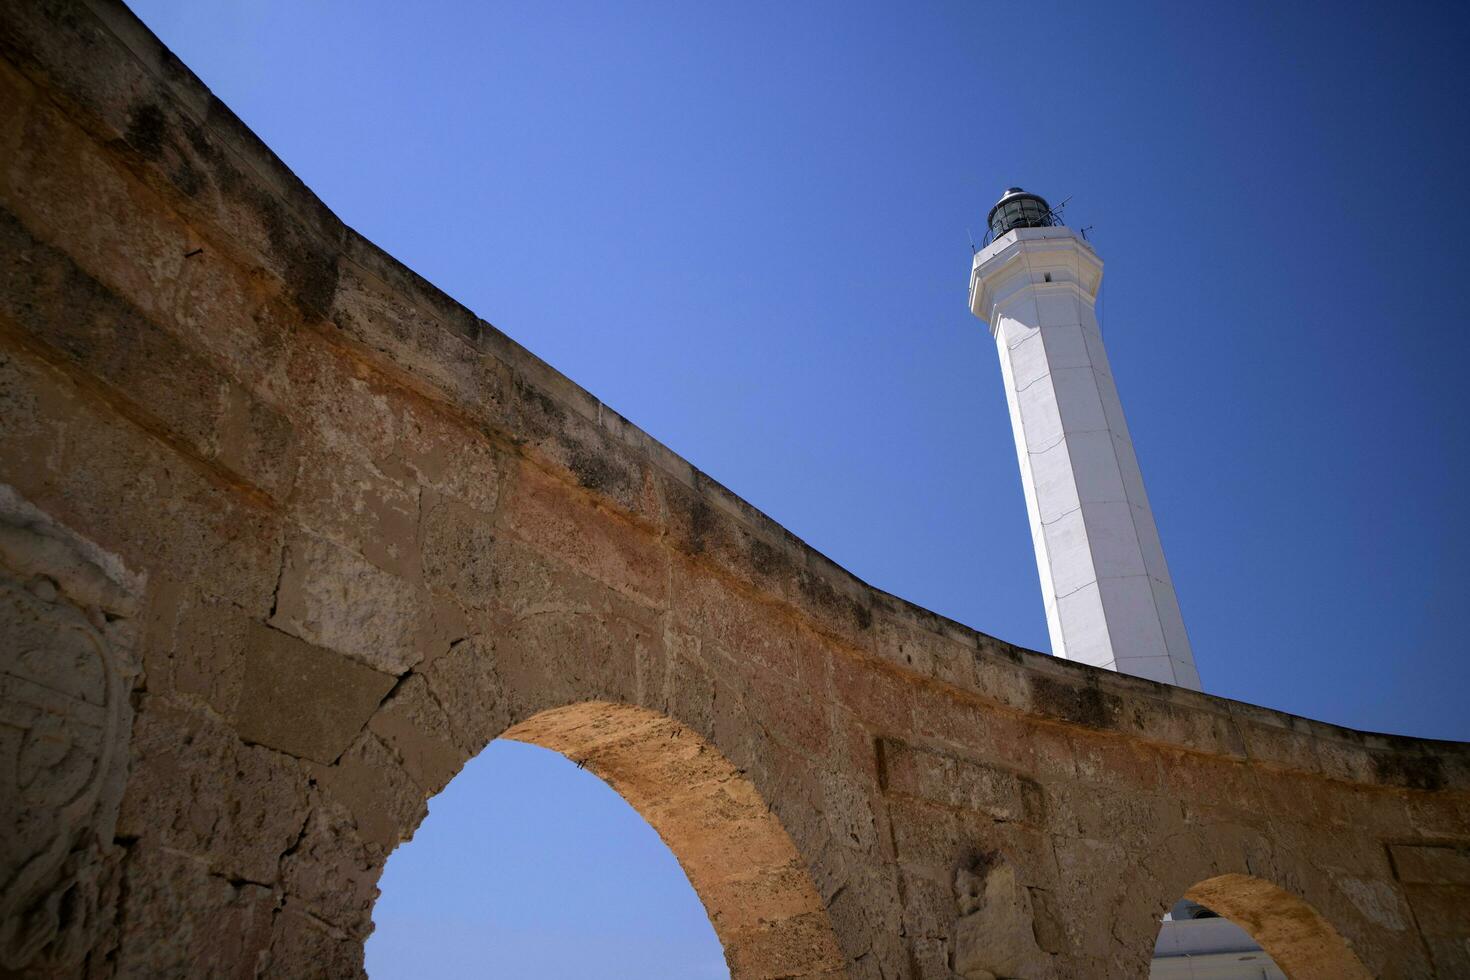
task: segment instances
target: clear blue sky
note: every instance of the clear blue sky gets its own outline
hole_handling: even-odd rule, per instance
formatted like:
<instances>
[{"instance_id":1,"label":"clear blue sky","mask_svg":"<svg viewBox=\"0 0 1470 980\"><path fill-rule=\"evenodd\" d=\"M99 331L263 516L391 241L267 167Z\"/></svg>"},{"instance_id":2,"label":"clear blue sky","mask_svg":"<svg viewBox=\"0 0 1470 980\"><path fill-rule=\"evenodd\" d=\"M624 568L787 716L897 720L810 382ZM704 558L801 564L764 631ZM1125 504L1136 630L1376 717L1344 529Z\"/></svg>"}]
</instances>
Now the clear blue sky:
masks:
<instances>
[{"instance_id":1,"label":"clear blue sky","mask_svg":"<svg viewBox=\"0 0 1470 980\"><path fill-rule=\"evenodd\" d=\"M996 353L966 305L969 227L978 239L988 207L1010 183L1066 199L1069 223L1087 225L1106 264L1103 328L1206 688L1214 693L1357 727L1433 737L1470 739L1470 665L1464 637L1470 562L1467 377L1469 21L1461 4L731 3L438 3L134 0L142 17L344 220L832 558L872 584L1015 643L1046 649L1045 625ZM561 953L593 935L619 963L629 901L686 912L692 895L674 870L657 889L624 856L650 844L631 815L616 831L594 780L512 746L477 759L388 868L369 964L376 977L423 975L426 956L476 964L455 975L516 974L517 942ZM629 967L636 976L696 976L685 914L672 910L661 964ZM570 920L525 927L534 892ZM449 883L456 860L482 877L478 898ZM589 814L580 830L555 812Z\"/></svg>"}]
</instances>

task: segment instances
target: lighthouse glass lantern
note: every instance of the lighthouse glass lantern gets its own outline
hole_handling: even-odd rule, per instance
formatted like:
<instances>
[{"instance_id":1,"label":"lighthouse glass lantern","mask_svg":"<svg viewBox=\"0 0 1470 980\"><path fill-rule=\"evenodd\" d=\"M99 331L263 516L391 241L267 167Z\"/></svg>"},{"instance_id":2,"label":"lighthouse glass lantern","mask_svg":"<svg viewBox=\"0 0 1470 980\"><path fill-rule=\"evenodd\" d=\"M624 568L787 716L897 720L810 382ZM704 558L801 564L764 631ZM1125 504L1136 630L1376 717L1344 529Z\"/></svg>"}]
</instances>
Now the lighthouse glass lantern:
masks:
<instances>
[{"instance_id":1,"label":"lighthouse glass lantern","mask_svg":"<svg viewBox=\"0 0 1470 980\"><path fill-rule=\"evenodd\" d=\"M991 209L988 219L991 240L995 239L1016 228L1027 228L1050 227L1057 223L1050 207L1042 197L1025 191L1017 187L1008 188L998 203Z\"/></svg>"}]
</instances>

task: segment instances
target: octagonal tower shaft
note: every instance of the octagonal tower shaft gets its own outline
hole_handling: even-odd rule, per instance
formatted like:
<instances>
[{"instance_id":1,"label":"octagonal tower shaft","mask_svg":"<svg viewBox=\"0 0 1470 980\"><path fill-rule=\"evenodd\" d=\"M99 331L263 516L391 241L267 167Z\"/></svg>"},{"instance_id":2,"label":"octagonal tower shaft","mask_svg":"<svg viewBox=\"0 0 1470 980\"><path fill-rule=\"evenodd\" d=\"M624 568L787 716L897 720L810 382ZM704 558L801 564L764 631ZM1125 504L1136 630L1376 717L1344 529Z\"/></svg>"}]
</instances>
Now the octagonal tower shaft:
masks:
<instances>
[{"instance_id":1,"label":"octagonal tower shaft","mask_svg":"<svg viewBox=\"0 0 1470 980\"><path fill-rule=\"evenodd\" d=\"M1104 347L1094 308L1103 265L1088 243L1067 227L1013 227L974 257L970 292L971 312L988 323L997 346L1013 428L1053 652L1057 656L1197 690L1201 687L1175 592Z\"/></svg>"}]
</instances>

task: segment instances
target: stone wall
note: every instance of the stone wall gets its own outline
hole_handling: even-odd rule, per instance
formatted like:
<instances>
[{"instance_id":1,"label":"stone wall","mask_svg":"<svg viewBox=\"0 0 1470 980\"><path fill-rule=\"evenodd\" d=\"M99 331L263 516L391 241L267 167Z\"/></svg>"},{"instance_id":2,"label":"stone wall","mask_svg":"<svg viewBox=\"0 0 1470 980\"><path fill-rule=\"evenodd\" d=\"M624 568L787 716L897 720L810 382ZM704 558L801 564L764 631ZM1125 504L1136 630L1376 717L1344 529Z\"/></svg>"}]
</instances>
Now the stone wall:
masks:
<instances>
[{"instance_id":1,"label":"stone wall","mask_svg":"<svg viewBox=\"0 0 1470 980\"><path fill-rule=\"evenodd\" d=\"M607 779L657 827L691 876L738 977L1142 977L1161 912L1187 894L1251 929L1291 977L1470 976L1470 752L1465 745L1364 734L1022 651L886 595L856 580L344 226L118 3L0 0L0 665L0 808L0 973L24 976L358 976L382 863L464 762L495 737L521 738L562 751Z\"/></svg>"}]
</instances>

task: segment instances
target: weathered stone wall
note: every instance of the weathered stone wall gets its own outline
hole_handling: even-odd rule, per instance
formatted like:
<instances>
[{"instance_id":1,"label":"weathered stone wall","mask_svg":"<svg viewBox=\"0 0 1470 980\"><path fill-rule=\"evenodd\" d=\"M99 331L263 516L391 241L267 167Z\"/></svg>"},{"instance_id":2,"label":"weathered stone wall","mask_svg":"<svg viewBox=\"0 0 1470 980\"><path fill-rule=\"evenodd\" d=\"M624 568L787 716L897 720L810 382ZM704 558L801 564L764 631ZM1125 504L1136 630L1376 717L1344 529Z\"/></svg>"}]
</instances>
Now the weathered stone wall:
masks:
<instances>
[{"instance_id":1,"label":"weathered stone wall","mask_svg":"<svg viewBox=\"0 0 1470 980\"><path fill-rule=\"evenodd\" d=\"M383 862L465 760L498 735L531 740L569 754L610 780L668 840L708 909L737 977L1136 977L1144 974L1162 910L1188 893L1252 929L1292 977L1470 976L1470 752L1466 746L1363 734L1017 650L859 583L341 224L119 4L4 1L0 3L0 621L0 808L0 968L24 976L356 976Z\"/></svg>"}]
</instances>

